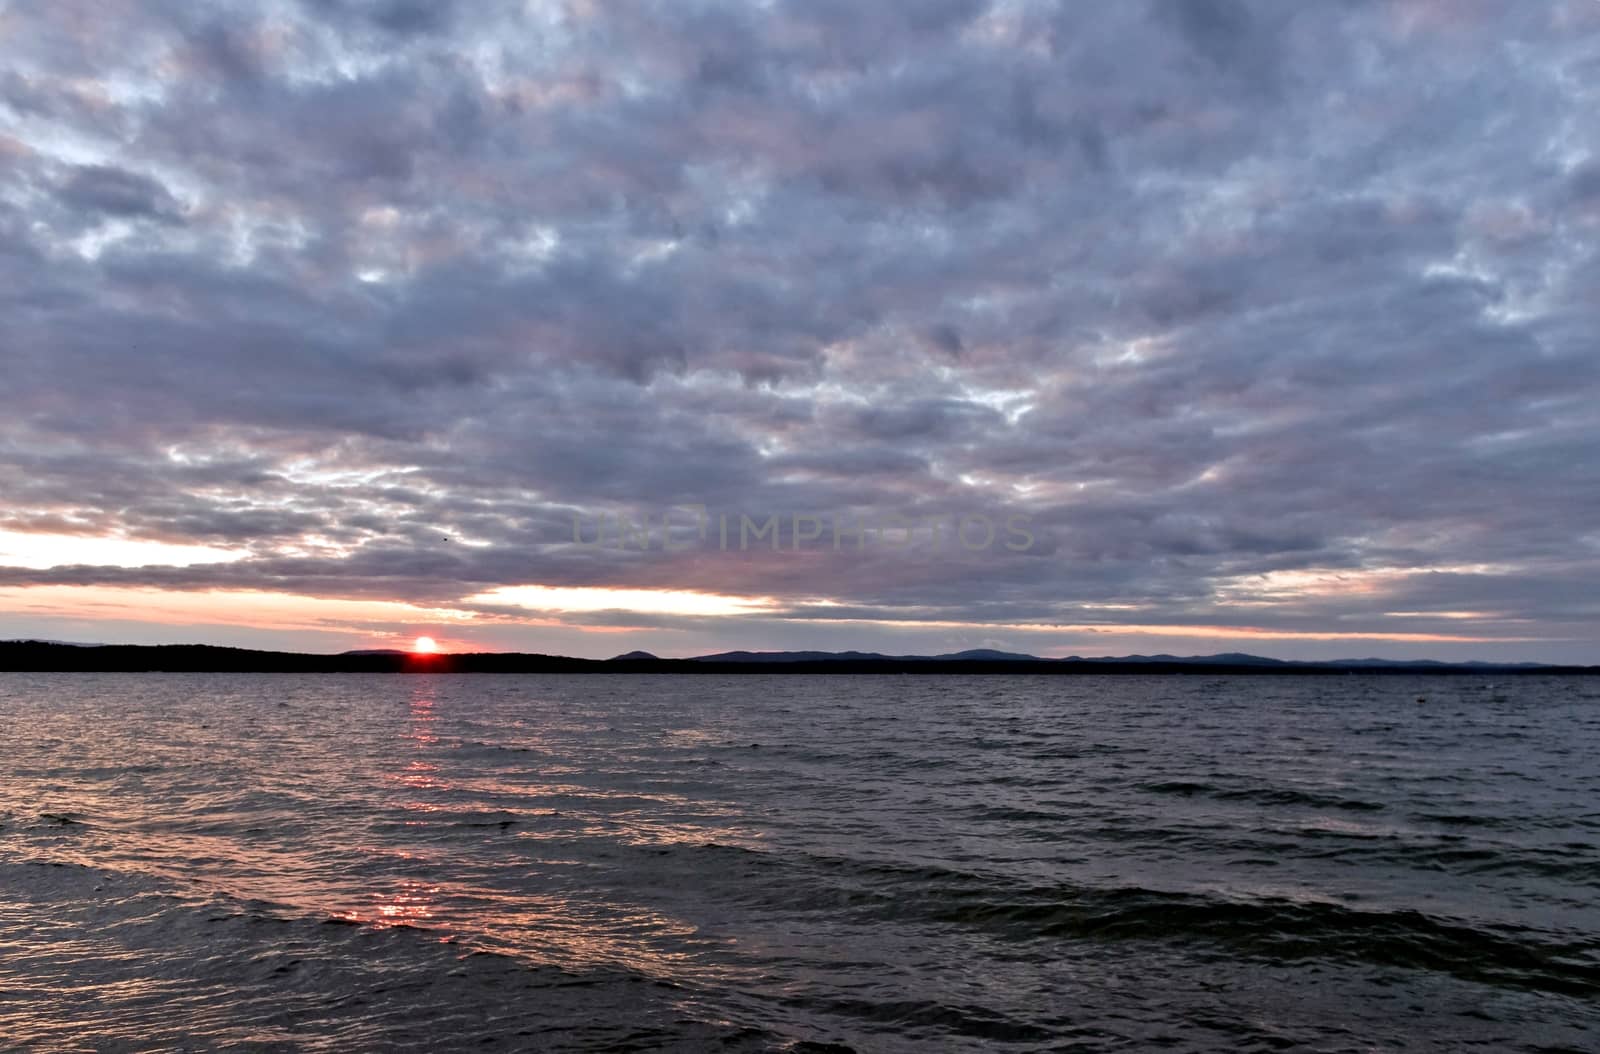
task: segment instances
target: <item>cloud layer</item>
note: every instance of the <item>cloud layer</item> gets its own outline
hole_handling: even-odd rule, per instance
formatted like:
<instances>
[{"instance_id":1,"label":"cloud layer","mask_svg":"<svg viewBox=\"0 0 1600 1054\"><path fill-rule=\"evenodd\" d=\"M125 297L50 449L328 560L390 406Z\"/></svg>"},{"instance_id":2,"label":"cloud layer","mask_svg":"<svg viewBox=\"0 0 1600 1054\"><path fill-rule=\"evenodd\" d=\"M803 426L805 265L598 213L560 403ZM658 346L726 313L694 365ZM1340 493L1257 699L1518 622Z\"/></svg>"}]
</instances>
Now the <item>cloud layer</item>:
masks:
<instances>
[{"instance_id":1,"label":"cloud layer","mask_svg":"<svg viewBox=\"0 0 1600 1054\"><path fill-rule=\"evenodd\" d=\"M241 623L306 647L426 630L462 644L607 654L640 644L668 653L733 647L1009 645L1035 651L1196 650L1215 641L1280 655L1439 654L1593 660L1600 591L1600 3L1418 0L1301 5L1223 0L1086 5L1023 0L473 3L352 0L204 4L60 0L0 15L0 340L6 408L0 430L0 629L128 636L143 607L172 632ZM623 552L572 545L573 518L654 516L687 503L754 517L1028 517L1035 542L1026 552L936 546ZM745 598L736 615L667 604L579 610L484 601L609 588ZM314 598L294 620L252 619L262 596Z\"/></svg>"}]
</instances>

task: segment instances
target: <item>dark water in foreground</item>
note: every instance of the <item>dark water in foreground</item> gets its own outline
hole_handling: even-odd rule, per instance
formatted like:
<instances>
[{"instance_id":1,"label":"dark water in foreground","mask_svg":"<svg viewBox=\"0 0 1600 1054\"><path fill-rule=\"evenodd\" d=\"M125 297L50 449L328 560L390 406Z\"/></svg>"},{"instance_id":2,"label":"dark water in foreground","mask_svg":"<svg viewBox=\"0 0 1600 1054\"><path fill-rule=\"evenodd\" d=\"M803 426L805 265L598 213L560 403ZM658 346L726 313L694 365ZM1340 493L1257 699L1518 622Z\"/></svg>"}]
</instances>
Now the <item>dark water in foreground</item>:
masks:
<instances>
[{"instance_id":1,"label":"dark water in foreground","mask_svg":"<svg viewBox=\"0 0 1600 1054\"><path fill-rule=\"evenodd\" d=\"M1444 678L392 677L0 675L0 1049L531 1050L991 1050L1600 1050L1600 680Z\"/></svg>"}]
</instances>

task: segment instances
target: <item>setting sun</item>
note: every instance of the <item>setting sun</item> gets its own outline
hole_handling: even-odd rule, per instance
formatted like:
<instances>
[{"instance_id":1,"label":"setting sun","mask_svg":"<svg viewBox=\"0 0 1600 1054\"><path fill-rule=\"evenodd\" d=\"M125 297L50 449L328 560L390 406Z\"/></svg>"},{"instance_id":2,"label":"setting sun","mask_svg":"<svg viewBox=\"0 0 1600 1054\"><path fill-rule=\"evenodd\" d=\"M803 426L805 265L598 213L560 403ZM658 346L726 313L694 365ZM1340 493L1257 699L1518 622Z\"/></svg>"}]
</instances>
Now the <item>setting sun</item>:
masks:
<instances>
[{"instance_id":1,"label":"setting sun","mask_svg":"<svg viewBox=\"0 0 1600 1054\"><path fill-rule=\"evenodd\" d=\"M438 652L438 643L431 637L422 636L417 638L412 648L413 652L421 654L433 654Z\"/></svg>"}]
</instances>

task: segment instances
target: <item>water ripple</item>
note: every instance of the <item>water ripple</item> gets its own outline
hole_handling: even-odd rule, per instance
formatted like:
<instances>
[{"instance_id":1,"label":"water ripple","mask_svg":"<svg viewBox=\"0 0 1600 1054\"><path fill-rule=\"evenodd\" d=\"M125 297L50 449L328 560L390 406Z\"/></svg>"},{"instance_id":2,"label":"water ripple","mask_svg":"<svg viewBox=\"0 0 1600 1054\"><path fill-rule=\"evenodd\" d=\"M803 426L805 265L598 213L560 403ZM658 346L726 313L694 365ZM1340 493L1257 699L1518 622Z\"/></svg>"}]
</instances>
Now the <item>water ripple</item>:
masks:
<instances>
[{"instance_id":1,"label":"water ripple","mask_svg":"<svg viewBox=\"0 0 1600 1054\"><path fill-rule=\"evenodd\" d=\"M1596 1050L1600 999L1599 695L1567 681L1522 677L1489 690L1469 678L993 678L309 677L4 675L0 738L0 1038L35 1050L251 1049L855 1050Z\"/></svg>"}]
</instances>

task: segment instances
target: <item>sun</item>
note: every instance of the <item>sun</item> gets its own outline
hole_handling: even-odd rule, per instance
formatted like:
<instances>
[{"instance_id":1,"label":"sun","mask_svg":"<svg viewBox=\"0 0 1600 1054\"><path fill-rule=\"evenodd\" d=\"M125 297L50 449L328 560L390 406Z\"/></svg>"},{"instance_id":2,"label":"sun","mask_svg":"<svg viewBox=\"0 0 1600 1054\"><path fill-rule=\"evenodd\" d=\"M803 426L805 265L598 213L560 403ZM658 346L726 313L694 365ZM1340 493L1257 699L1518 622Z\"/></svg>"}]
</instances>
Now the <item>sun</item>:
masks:
<instances>
[{"instance_id":1,"label":"sun","mask_svg":"<svg viewBox=\"0 0 1600 1054\"><path fill-rule=\"evenodd\" d=\"M437 643L432 637L422 636L416 639L413 646L412 651L418 654L434 654L438 652L439 647Z\"/></svg>"}]
</instances>

